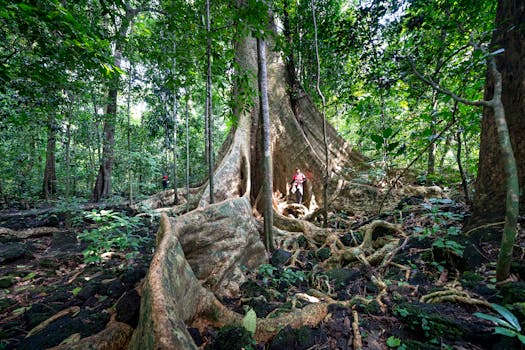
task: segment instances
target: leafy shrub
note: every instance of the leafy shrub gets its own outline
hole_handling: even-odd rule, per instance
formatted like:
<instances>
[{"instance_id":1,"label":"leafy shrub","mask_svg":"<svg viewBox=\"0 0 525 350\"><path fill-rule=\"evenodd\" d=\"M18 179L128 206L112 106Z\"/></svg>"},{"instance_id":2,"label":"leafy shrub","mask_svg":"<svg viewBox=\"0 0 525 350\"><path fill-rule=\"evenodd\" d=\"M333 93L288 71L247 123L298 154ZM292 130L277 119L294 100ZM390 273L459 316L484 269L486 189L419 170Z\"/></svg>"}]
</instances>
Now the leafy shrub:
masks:
<instances>
[{"instance_id":1,"label":"leafy shrub","mask_svg":"<svg viewBox=\"0 0 525 350\"><path fill-rule=\"evenodd\" d=\"M517 337L521 343L525 345L525 335L521 334L522 329L515 315L506 308L500 305L496 304L491 304L495 311L497 311L501 317L499 318L495 316L490 315L483 313L474 313L474 316L487 320L494 322L497 326L495 327L494 334L500 334L504 336L513 337Z\"/></svg>"},{"instance_id":2,"label":"leafy shrub","mask_svg":"<svg viewBox=\"0 0 525 350\"><path fill-rule=\"evenodd\" d=\"M87 247L83 252L85 263L99 263L102 259L102 254L114 251L126 253L126 259L130 259L137 255L140 246L151 239L137 234L144 226L139 217L128 217L111 210L104 210L96 211L94 210L86 213L84 217L94 222L96 227L89 230L85 230L77 235L78 239L87 243Z\"/></svg>"},{"instance_id":3,"label":"leafy shrub","mask_svg":"<svg viewBox=\"0 0 525 350\"><path fill-rule=\"evenodd\" d=\"M263 264L259 266L259 273L263 279L263 283L267 286L270 284L276 287L280 285L290 286L291 285L295 285L296 283L305 281L306 277L304 272L300 270L296 271L292 269L286 268L281 271L276 267L270 264Z\"/></svg>"}]
</instances>

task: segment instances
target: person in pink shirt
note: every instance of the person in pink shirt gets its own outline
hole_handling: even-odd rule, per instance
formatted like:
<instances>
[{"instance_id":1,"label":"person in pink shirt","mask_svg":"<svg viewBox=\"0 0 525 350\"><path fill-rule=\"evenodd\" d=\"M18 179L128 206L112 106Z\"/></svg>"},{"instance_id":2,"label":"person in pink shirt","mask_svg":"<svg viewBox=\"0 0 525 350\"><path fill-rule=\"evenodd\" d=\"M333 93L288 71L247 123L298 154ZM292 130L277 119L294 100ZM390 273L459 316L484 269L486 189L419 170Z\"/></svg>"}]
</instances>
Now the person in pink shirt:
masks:
<instances>
[{"instance_id":1,"label":"person in pink shirt","mask_svg":"<svg viewBox=\"0 0 525 350\"><path fill-rule=\"evenodd\" d=\"M306 180L306 176L301 172L299 168L296 168L291 183L292 184L291 193L295 193L296 199L296 203L301 204L303 195L303 185Z\"/></svg>"}]
</instances>

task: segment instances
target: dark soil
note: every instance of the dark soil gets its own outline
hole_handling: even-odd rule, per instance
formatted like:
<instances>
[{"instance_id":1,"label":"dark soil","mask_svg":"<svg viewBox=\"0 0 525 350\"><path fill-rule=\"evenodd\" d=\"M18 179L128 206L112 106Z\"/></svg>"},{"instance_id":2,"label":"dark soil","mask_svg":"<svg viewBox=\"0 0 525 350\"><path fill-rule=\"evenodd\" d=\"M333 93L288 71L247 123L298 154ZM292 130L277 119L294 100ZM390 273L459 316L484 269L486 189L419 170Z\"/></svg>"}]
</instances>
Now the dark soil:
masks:
<instances>
[{"instance_id":1,"label":"dark soil","mask_svg":"<svg viewBox=\"0 0 525 350\"><path fill-rule=\"evenodd\" d=\"M54 216L52 221L39 211L38 218L27 212L17 217L11 214L0 225L15 230L36 228L43 224L54 226L54 231L22 239L10 234L0 234L0 349L44 349L55 346L74 335L85 337L99 332L104 329L112 313L116 313L116 319L136 327L140 303L140 299L135 287L146 274L152 256L154 239L139 249L139 253L134 259L126 259L124 255L114 255L96 264L85 264L82 252L87 245L77 240L77 233L93 225L88 222L82 223L74 229L65 229L63 220ZM39 331L30 333L34 328L67 308L71 310L55 320ZM154 237L156 230L155 224L141 229L140 235Z\"/></svg>"},{"instance_id":2,"label":"dark soil","mask_svg":"<svg viewBox=\"0 0 525 350\"><path fill-rule=\"evenodd\" d=\"M512 272L515 280L500 287L495 284L494 273L501 232L501 227L493 227L471 233L467 239L460 234L462 219L467 209L459 203L438 200L431 202L425 201L405 202L396 213L384 214L380 219L403 224L403 230L411 236L406 245L395 257L382 276L387 285L386 312L375 301L355 305L353 309L336 304L330 305L328 317L315 328L284 329L267 344L256 344L243 327L228 327L224 329L208 329L204 334L195 329L188 329L198 347L211 349L352 349L355 335L352 325L356 311L364 349L521 349L518 339L494 334L494 324L472 315L479 312L501 317L486 307L457 302L423 303L421 297L432 292L453 288L467 292L471 297L505 305L516 315L521 324L525 326L525 263L525 235L523 230L518 238ZM0 231L0 349L47 349L73 336L85 337L103 330L112 314L120 321L136 327L141 299L135 288L147 272L153 251L154 238L139 248L140 255L128 260L123 254L116 254L96 264L85 264L82 252L85 247L77 238L77 234L92 224L88 222L69 230L63 228L64 222L61 217L47 218L45 212L38 218L10 216L8 221L0 219L0 226L18 230L37 227L42 224L56 228L53 232L22 239ZM293 268L289 266L292 253L277 249L268 264L260 267L258 271L248 272L249 280L241 286L241 297L222 301L240 314L252 308L259 317L272 317L295 308L304 307L308 302L295 296L314 288L339 301L349 300L357 294L372 300L377 294L377 287L369 280L370 273L357 264L321 271L318 264L330 257L330 249L308 249L299 242L302 249ZM343 212L331 217L333 227L348 229L340 238L345 245L354 245L363 237L358 228L374 218L351 218ZM154 223L147 223L139 235L154 237L157 228ZM30 331L62 311L63 315L38 331Z\"/></svg>"}]
</instances>

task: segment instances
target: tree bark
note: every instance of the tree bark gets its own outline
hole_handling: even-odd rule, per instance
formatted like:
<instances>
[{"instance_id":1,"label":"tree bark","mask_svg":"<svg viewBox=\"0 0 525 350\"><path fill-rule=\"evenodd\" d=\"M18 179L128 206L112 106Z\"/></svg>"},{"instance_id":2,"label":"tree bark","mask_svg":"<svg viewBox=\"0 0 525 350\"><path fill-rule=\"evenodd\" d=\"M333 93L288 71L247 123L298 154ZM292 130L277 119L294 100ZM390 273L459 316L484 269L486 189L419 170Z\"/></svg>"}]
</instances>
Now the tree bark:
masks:
<instances>
[{"instance_id":1,"label":"tree bark","mask_svg":"<svg viewBox=\"0 0 525 350\"><path fill-rule=\"evenodd\" d=\"M324 150L325 170L323 180L323 223L324 227L327 227L328 221L328 185L330 173L330 168L328 144L326 131L325 98L320 88L320 73L321 75L319 50L318 46L317 29L316 13L314 1L311 2L314 30L314 41L316 61L317 70L316 75L316 90L322 102L321 113L323 123L322 124Z\"/></svg>"},{"instance_id":2,"label":"tree bark","mask_svg":"<svg viewBox=\"0 0 525 350\"><path fill-rule=\"evenodd\" d=\"M214 168L213 145L213 116L212 109L212 73L211 50L211 29L210 6L210 0L206 0L206 31L208 36L207 40L206 55L207 59L206 88L206 141L206 152L207 150L206 158L208 162L208 172L209 194L209 203L212 204L215 202L214 193Z\"/></svg>"},{"instance_id":3,"label":"tree bark","mask_svg":"<svg viewBox=\"0 0 525 350\"><path fill-rule=\"evenodd\" d=\"M525 188L525 113L525 70L522 65L525 60L525 45L523 19L525 15L525 3L520 0L499 0L496 17L496 29L493 34L492 45L492 51L502 48L504 52L495 56L497 67L501 73L503 86L501 96L510 135L511 143L516 161L520 188ZM498 141L498 134L493 108L485 108L483 112L478 174L475 186L476 190L474 195L473 214L467 226L478 225L482 223L500 221L505 214L505 209L506 187L507 179L505 173L502 149ZM489 71L487 76L485 93L486 99L491 97L494 92L494 79ZM519 201L521 208L520 213L524 215L525 203L525 197L521 194Z\"/></svg>"},{"instance_id":4,"label":"tree bark","mask_svg":"<svg viewBox=\"0 0 525 350\"><path fill-rule=\"evenodd\" d=\"M118 72L112 72L113 76L109 84L109 88L107 98L106 110L104 122L104 131L103 150L101 162L93 191L92 200L96 202L108 197L111 193L111 179L114 160L115 127L117 119L117 102L119 83L120 81ZM120 69L121 67L123 41L125 37L133 17L137 14L137 10L127 7L126 13L118 30L118 37L115 44L114 55L114 66Z\"/></svg>"},{"instance_id":5,"label":"tree bark","mask_svg":"<svg viewBox=\"0 0 525 350\"><path fill-rule=\"evenodd\" d=\"M94 189L92 198L94 202L97 202L104 198L107 198L111 193L111 178L114 161L114 143L117 108L118 86L113 86L109 88L104 124L104 132L102 158ZM120 67L120 63L121 57L119 51L115 56L114 62L115 66ZM114 78L112 84L113 85L118 85L118 78Z\"/></svg>"},{"instance_id":6,"label":"tree bark","mask_svg":"<svg viewBox=\"0 0 525 350\"><path fill-rule=\"evenodd\" d=\"M178 206L179 200L177 190L178 181L177 170L177 130L178 124L177 120L178 108L177 92L177 88L174 84L172 91L172 99L173 129L172 160L173 164L172 169L172 178L173 182L172 186L174 191L174 200L173 204ZM174 37L173 42L173 51L172 78L175 82L176 70L176 40Z\"/></svg>"},{"instance_id":7,"label":"tree bark","mask_svg":"<svg viewBox=\"0 0 525 350\"><path fill-rule=\"evenodd\" d=\"M189 106L188 108L189 100L189 92L186 97L185 112L185 134L186 132L185 139L186 158L185 177L186 200L186 211L190 210L189 206L190 200L189 178L190 174L190 163L189 158L190 160L189 143Z\"/></svg>"},{"instance_id":8,"label":"tree bark","mask_svg":"<svg viewBox=\"0 0 525 350\"><path fill-rule=\"evenodd\" d=\"M269 251L274 251L273 233L272 235L273 225L273 176L271 152L271 142L270 121L268 101L267 80L266 53L266 45L263 39L257 38L258 67L258 72L259 94L261 110L262 139L263 159L263 206L265 247Z\"/></svg>"},{"instance_id":9,"label":"tree bark","mask_svg":"<svg viewBox=\"0 0 525 350\"><path fill-rule=\"evenodd\" d=\"M47 126L48 130L47 135L46 159L46 163L44 172L43 187L43 197L47 200L52 199L56 194L57 190L56 185L57 185L56 170L56 158L55 154L56 146L56 129L57 131L56 120L54 114L50 113Z\"/></svg>"}]
</instances>

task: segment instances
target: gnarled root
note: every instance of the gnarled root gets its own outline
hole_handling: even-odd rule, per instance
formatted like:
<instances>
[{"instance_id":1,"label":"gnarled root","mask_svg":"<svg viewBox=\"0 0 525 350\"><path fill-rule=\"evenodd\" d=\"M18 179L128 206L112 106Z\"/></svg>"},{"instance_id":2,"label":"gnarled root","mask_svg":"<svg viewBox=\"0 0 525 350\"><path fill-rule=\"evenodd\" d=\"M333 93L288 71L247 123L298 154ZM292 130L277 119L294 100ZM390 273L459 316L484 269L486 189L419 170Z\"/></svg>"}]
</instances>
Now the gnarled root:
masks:
<instances>
[{"instance_id":1,"label":"gnarled root","mask_svg":"<svg viewBox=\"0 0 525 350\"><path fill-rule=\"evenodd\" d=\"M381 228L387 230L387 232L393 231L400 235L405 235L399 226L381 220L377 220L365 226L365 232L362 243L358 246L354 247L339 249L340 245L335 242L336 249L332 249L333 255L323 264L326 266L338 266L346 264L353 261L359 260L362 262L366 262L367 265L375 265L381 262L388 261L397 250L396 249L399 243L399 239L395 238L391 239L384 238L380 240L373 241L373 234L376 230Z\"/></svg>"},{"instance_id":2,"label":"gnarled root","mask_svg":"<svg viewBox=\"0 0 525 350\"><path fill-rule=\"evenodd\" d=\"M484 306L488 308L493 308L487 301L479 299L473 298L467 293L464 291L453 288L449 288L444 290L438 291L425 295L420 298L420 301L426 303L435 303L452 302L456 302L473 305L479 305Z\"/></svg>"}]
</instances>

